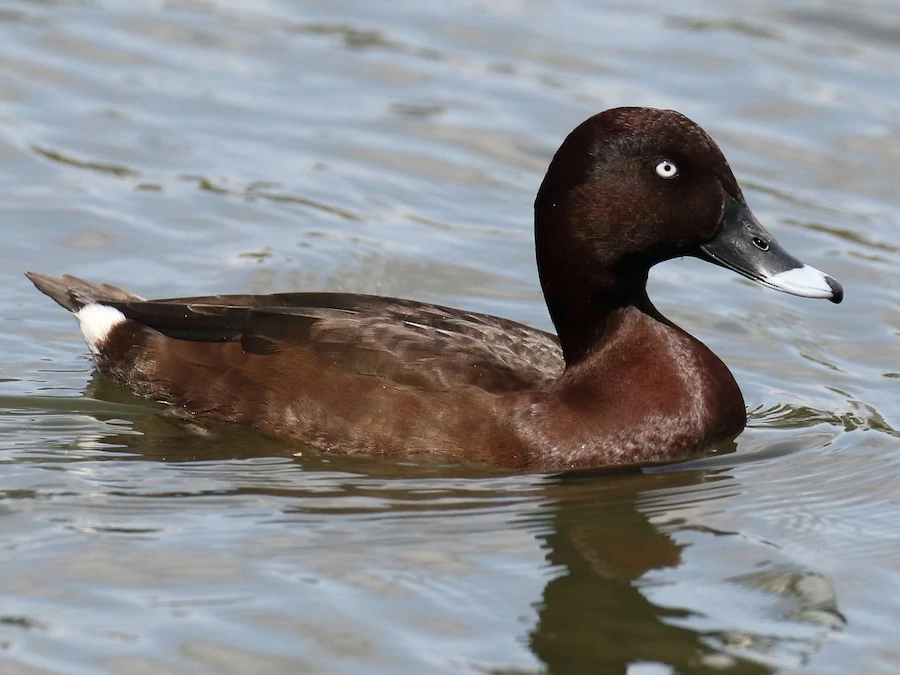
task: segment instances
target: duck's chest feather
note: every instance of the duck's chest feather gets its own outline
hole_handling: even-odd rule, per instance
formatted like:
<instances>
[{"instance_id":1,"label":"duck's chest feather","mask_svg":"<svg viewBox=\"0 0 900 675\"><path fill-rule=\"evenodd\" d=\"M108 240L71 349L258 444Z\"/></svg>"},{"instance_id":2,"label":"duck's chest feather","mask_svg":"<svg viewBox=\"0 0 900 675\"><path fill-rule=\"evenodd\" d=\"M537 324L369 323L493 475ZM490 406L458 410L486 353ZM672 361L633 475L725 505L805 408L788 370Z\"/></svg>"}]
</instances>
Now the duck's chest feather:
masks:
<instances>
[{"instance_id":1,"label":"duck's chest feather","mask_svg":"<svg viewBox=\"0 0 900 675\"><path fill-rule=\"evenodd\" d=\"M659 316L629 306L610 316L604 336L596 348L577 364L570 366L550 391L510 395L503 403L507 411L506 421L525 449L525 455L544 467L586 467L601 464L629 464L684 458L712 443L738 434L747 422L743 398L731 372L705 345Z\"/></svg>"}]
</instances>

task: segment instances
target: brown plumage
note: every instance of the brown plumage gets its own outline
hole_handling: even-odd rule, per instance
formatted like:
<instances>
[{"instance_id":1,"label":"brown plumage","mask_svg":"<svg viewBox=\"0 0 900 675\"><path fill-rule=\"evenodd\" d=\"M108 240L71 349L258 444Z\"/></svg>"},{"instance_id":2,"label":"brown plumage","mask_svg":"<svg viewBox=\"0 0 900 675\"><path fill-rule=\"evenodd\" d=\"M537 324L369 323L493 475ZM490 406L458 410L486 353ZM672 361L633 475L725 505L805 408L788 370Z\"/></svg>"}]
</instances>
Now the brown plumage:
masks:
<instances>
[{"instance_id":1,"label":"brown plumage","mask_svg":"<svg viewBox=\"0 0 900 675\"><path fill-rule=\"evenodd\" d=\"M695 254L786 291L841 300L838 283L788 256L752 217L730 168L713 141L702 130L677 112L625 107L598 114L574 130L554 157L535 203L535 233L541 283L559 337L512 321L437 305L363 295L312 293L213 296L147 301L111 285L97 285L69 276L27 275L39 289L78 316L100 371L142 396L182 407L199 417L253 426L267 433L311 443L330 451L398 456L426 453L520 469L546 470L676 460L740 432L746 420L742 396L727 367L700 342L664 318L646 298L647 273L653 264L675 256ZM747 245L751 237L766 236L774 254ZM797 269L812 270L800 279L812 289L796 285Z\"/></svg>"}]
</instances>

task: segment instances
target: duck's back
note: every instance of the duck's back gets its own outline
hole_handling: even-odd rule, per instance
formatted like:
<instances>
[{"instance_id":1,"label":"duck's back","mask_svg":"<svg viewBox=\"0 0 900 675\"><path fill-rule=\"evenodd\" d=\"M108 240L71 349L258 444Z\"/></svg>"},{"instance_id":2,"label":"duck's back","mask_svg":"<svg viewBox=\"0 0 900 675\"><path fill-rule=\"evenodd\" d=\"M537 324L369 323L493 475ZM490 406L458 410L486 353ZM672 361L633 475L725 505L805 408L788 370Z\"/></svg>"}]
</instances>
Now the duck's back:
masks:
<instances>
[{"instance_id":1,"label":"duck's back","mask_svg":"<svg viewBox=\"0 0 900 675\"><path fill-rule=\"evenodd\" d=\"M270 357L273 366L290 351L291 357L317 361L323 367L382 379L431 391L445 391L469 385L494 393L545 387L559 376L564 366L558 340L555 335L498 317L409 300L343 293L287 293L263 295L223 295L147 300L112 286L94 284L69 276L58 279L41 275L30 275L38 288L75 313L87 304L100 304L115 308L129 320L172 339L156 342L156 349L176 351L188 348L183 342L202 343L212 356L222 343L239 343L243 354ZM132 360L153 357L130 352ZM196 354L199 344L188 350Z\"/></svg>"},{"instance_id":2,"label":"duck's back","mask_svg":"<svg viewBox=\"0 0 900 675\"><path fill-rule=\"evenodd\" d=\"M244 353L273 356L295 346L309 350L310 356L329 367L435 391L470 385L495 393L542 387L558 377L564 366L558 340L554 335L497 317L408 300L363 295L330 293L288 293L265 295L227 295L113 303L126 317L176 339L206 342L239 341Z\"/></svg>"}]
</instances>

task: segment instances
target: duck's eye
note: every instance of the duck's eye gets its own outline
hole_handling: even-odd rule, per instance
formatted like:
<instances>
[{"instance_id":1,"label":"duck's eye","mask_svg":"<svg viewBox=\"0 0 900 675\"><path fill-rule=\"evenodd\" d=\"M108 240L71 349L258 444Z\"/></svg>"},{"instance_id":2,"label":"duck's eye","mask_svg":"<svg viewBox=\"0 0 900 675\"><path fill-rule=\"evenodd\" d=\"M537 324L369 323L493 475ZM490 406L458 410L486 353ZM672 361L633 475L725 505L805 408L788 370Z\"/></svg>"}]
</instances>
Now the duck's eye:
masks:
<instances>
[{"instance_id":1,"label":"duck's eye","mask_svg":"<svg viewBox=\"0 0 900 675\"><path fill-rule=\"evenodd\" d=\"M665 179L671 179L676 177L679 172L677 165L670 160L664 159L657 164L655 168L656 173L661 177Z\"/></svg>"}]
</instances>

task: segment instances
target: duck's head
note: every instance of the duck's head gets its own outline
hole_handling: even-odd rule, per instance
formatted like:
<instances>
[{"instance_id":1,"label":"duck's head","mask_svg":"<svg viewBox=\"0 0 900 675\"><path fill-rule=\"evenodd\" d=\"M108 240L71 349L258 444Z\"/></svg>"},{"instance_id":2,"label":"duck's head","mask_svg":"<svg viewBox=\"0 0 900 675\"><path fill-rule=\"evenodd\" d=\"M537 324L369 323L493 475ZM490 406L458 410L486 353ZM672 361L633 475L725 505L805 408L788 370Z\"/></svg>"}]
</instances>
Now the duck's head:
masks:
<instances>
[{"instance_id":1,"label":"duck's head","mask_svg":"<svg viewBox=\"0 0 900 675\"><path fill-rule=\"evenodd\" d=\"M586 120L567 136L550 165L535 202L535 233L541 282L557 329L593 303L605 304L644 296L648 269L662 260L689 255L708 260L760 283L791 294L840 302L844 292L834 279L788 254L754 217L727 162L716 143L699 126L677 111L627 107L607 110Z\"/></svg>"}]
</instances>

